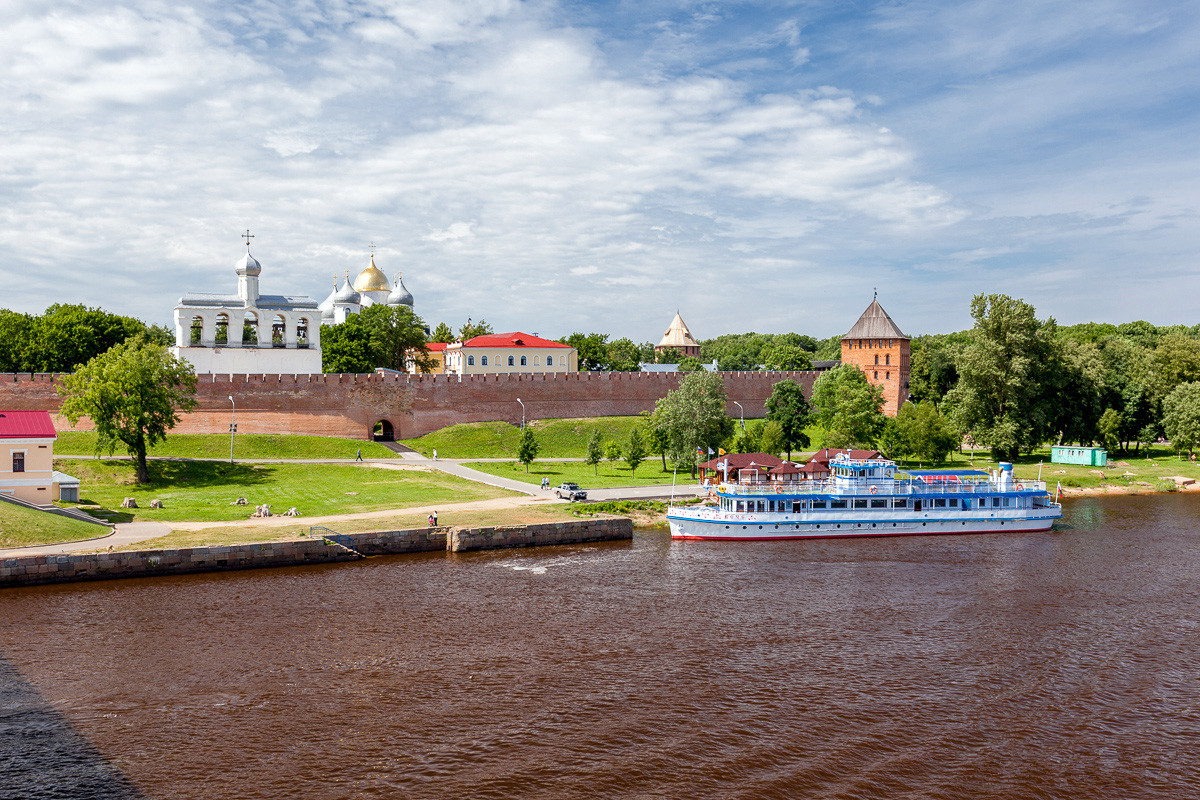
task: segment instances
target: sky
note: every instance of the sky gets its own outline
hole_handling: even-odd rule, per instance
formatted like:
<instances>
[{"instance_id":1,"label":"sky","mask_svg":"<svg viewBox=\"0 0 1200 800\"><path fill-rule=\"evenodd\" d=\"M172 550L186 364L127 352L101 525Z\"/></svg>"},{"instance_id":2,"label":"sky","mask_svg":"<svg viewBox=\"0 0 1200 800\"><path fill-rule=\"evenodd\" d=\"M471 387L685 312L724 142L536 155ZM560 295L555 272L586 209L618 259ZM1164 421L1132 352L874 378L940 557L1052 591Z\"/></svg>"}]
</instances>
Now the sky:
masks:
<instances>
[{"instance_id":1,"label":"sky","mask_svg":"<svg viewBox=\"0 0 1200 800\"><path fill-rule=\"evenodd\" d=\"M374 263L391 278L401 272L423 320L459 328L467 319L555 338L577 331L657 342L678 310L698 339L748 331L840 336L877 295L899 327L911 336L970 328L970 300L979 292L1019 296L1061 324L1147 320L1157 324L1200 323L1200 3L1145 0L935 0L751 2L487 0L131 0L122 3L6 0L0 12L0 307L37 314L53 303L80 303L170 326L173 307L185 291L233 292L248 229L265 293L327 297L338 278Z\"/></svg>"}]
</instances>

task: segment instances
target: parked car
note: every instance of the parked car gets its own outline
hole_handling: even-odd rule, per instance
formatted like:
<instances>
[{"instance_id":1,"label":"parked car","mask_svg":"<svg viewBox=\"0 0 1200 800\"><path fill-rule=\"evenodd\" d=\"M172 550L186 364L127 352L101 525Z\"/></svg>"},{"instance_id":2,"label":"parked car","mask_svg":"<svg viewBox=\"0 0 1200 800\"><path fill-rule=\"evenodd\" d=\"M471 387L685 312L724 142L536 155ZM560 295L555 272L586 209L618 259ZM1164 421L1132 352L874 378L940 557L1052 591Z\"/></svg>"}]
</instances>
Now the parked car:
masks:
<instances>
[{"instance_id":1,"label":"parked car","mask_svg":"<svg viewBox=\"0 0 1200 800\"><path fill-rule=\"evenodd\" d=\"M556 487L556 493L559 498L566 499L570 501L581 501L587 499L587 494L578 484L571 482L565 482Z\"/></svg>"}]
</instances>

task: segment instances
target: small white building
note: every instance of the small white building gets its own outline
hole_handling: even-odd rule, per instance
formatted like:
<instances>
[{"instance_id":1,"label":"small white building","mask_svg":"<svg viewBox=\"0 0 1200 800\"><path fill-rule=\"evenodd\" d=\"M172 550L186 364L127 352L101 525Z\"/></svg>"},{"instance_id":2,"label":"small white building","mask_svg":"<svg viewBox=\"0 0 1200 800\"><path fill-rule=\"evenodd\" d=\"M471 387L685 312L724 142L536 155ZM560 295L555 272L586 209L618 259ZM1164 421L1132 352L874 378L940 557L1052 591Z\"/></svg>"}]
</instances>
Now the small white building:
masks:
<instances>
[{"instance_id":1,"label":"small white building","mask_svg":"<svg viewBox=\"0 0 1200 800\"><path fill-rule=\"evenodd\" d=\"M568 345L519 332L480 335L464 342L455 342L446 346L443 357L444 371L448 374L470 375L474 374L574 372L578 370L577 351Z\"/></svg>"},{"instance_id":2,"label":"small white building","mask_svg":"<svg viewBox=\"0 0 1200 800\"><path fill-rule=\"evenodd\" d=\"M172 352L190 363L198 374L311 374L323 372L319 333L321 314L315 299L298 295L263 295L259 293L260 263L248 252L235 265L238 281L237 294L189 293L183 296L174 310L176 344Z\"/></svg>"}]
</instances>

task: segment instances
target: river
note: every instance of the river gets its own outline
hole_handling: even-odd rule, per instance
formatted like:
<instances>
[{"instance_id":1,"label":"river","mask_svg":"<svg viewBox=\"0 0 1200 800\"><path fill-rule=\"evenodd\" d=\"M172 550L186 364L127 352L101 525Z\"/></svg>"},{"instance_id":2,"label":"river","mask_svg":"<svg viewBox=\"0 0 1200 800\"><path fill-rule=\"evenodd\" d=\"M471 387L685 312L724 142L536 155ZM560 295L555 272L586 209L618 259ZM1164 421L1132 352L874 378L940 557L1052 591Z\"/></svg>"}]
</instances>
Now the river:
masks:
<instances>
[{"instance_id":1,"label":"river","mask_svg":"<svg viewBox=\"0 0 1200 800\"><path fill-rule=\"evenodd\" d=\"M1200 495L1156 495L1069 500L1062 527L1046 534L742 543L672 542L663 531L638 531L632 543L467 554L376 558L349 564L5 590L0 594L0 798L912 798L1195 798L1200 786Z\"/></svg>"}]
</instances>

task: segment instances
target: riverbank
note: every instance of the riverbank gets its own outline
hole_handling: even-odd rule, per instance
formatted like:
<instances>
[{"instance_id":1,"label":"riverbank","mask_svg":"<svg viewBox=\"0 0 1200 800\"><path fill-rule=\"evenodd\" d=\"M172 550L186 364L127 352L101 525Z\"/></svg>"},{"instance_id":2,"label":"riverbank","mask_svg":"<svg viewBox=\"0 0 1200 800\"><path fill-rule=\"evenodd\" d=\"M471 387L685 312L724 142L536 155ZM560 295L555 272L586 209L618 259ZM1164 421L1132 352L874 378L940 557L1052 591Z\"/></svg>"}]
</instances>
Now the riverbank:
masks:
<instances>
[{"instance_id":1,"label":"riverbank","mask_svg":"<svg viewBox=\"0 0 1200 800\"><path fill-rule=\"evenodd\" d=\"M353 561L375 556L433 552L460 553L485 550L548 546L633 539L633 523L627 518L605 516L562 522L500 527L433 527L349 534L318 528L302 538L279 542L189 548L118 551L83 554L26 556L0 559L0 588L110 579L158 576Z\"/></svg>"}]
</instances>

